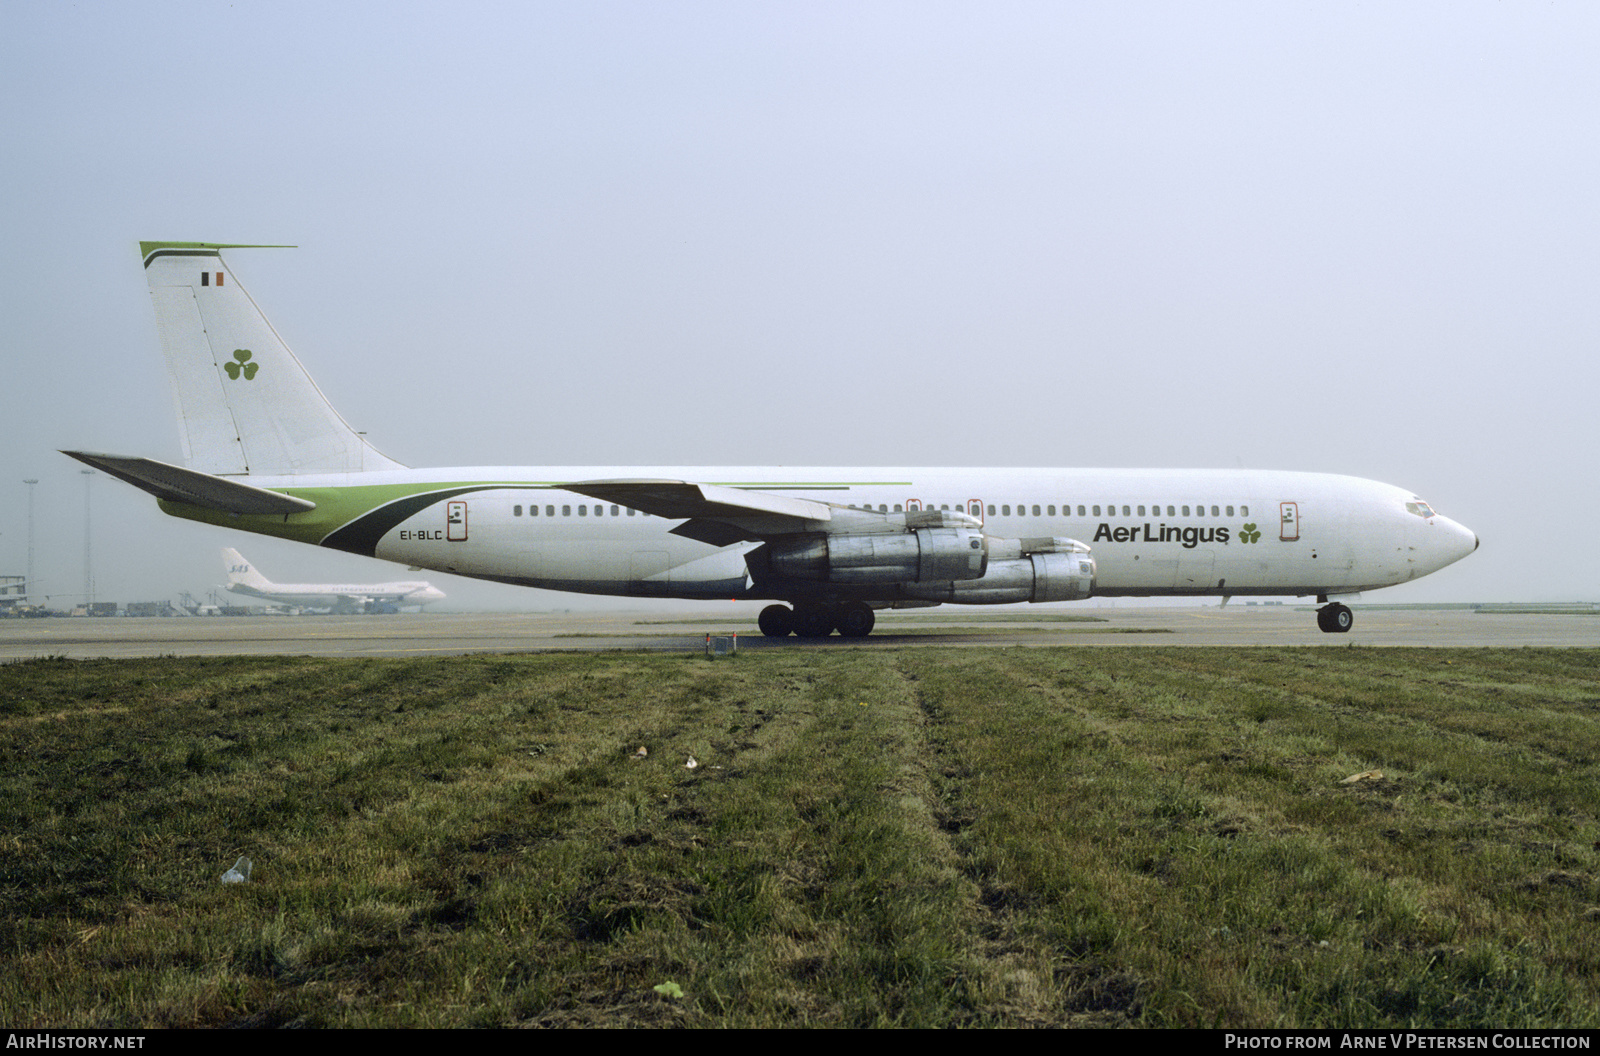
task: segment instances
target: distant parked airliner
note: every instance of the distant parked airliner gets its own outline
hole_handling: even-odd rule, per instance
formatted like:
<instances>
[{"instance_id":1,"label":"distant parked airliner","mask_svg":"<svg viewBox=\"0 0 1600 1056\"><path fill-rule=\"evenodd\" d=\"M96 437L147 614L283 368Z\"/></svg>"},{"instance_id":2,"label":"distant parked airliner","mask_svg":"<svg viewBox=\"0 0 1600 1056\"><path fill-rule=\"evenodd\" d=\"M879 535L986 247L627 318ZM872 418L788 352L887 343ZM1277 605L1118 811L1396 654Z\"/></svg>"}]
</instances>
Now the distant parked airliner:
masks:
<instances>
[{"instance_id":1,"label":"distant parked airliner","mask_svg":"<svg viewBox=\"0 0 1600 1056\"><path fill-rule=\"evenodd\" d=\"M222 555L228 578L227 589L231 592L255 598L275 605L302 608L325 608L337 613L392 612L402 607L420 606L443 599L446 595L426 581L395 582L371 584L328 584L272 583L233 548L222 548Z\"/></svg>"}]
</instances>

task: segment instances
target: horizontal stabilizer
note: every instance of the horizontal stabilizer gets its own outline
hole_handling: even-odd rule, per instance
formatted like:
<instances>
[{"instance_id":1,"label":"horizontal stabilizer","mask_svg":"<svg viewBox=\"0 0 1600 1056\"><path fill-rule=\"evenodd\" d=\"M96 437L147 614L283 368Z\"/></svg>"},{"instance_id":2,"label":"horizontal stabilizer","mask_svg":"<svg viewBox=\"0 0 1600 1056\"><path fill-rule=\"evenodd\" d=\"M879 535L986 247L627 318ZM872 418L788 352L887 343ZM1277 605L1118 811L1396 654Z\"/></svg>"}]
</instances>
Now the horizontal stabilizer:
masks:
<instances>
[{"instance_id":1,"label":"horizontal stabilizer","mask_svg":"<svg viewBox=\"0 0 1600 1056\"><path fill-rule=\"evenodd\" d=\"M237 514L294 514L316 509L314 502L150 459L71 451L61 452L162 499Z\"/></svg>"}]
</instances>

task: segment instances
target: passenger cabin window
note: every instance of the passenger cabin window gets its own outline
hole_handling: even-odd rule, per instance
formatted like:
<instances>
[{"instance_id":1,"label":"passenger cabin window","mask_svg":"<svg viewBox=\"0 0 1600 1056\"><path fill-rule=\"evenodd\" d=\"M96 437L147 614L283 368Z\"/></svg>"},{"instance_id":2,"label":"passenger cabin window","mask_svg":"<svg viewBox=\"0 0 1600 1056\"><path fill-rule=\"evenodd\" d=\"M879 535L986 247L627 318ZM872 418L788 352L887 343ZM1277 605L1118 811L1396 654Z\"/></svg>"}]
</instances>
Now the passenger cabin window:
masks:
<instances>
[{"instance_id":1,"label":"passenger cabin window","mask_svg":"<svg viewBox=\"0 0 1600 1056\"><path fill-rule=\"evenodd\" d=\"M513 514L518 517L522 516L522 506L519 504L513 506Z\"/></svg>"}]
</instances>

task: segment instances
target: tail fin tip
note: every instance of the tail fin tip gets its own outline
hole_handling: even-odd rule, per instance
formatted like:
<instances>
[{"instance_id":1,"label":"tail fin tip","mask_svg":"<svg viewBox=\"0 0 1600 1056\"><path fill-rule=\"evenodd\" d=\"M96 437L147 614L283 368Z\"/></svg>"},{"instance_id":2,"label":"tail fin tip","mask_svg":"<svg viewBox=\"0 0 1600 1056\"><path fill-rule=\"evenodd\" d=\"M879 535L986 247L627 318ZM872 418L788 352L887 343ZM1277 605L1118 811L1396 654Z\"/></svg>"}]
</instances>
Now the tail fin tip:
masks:
<instances>
[{"instance_id":1,"label":"tail fin tip","mask_svg":"<svg viewBox=\"0 0 1600 1056\"><path fill-rule=\"evenodd\" d=\"M172 241L139 241L141 258L147 268L157 255L215 255L217 251L225 249L248 248L298 248L298 246L279 244L238 244Z\"/></svg>"}]
</instances>

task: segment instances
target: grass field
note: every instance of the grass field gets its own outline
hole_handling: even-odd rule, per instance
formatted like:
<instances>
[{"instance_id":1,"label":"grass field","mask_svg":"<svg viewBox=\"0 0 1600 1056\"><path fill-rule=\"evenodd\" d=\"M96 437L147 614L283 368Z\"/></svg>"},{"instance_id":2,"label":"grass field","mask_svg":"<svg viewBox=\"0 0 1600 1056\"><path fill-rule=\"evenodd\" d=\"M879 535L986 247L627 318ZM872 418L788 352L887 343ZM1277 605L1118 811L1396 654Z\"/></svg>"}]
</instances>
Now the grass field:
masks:
<instances>
[{"instance_id":1,"label":"grass field","mask_svg":"<svg viewBox=\"0 0 1600 1056\"><path fill-rule=\"evenodd\" d=\"M765 650L732 658L624 654L492 656L407 660L268 658L30 661L0 666L0 1022L12 1027L309 1026L1600 1026L1600 650L1063 649ZM218 882L240 854L255 862L248 883Z\"/></svg>"}]
</instances>

